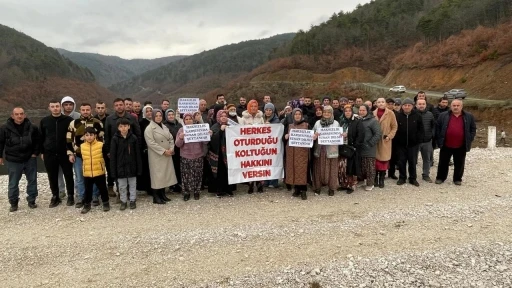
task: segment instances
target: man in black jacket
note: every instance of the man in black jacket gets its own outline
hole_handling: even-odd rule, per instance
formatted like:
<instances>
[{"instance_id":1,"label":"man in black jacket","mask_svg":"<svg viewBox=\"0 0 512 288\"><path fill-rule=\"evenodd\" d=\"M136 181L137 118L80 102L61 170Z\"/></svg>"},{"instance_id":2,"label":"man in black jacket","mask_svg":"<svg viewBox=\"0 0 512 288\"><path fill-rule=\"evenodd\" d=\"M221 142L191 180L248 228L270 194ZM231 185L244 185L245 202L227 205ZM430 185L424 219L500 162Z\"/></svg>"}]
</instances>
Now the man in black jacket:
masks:
<instances>
[{"instance_id":1,"label":"man in black jacket","mask_svg":"<svg viewBox=\"0 0 512 288\"><path fill-rule=\"evenodd\" d=\"M401 112L397 114L397 119L398 129L395 138L397 138L397 146L399 169L399 179L396 185L401 185L405 184L407 177L407 165L408 163L409 183L415 186L419 186L417 179L416 166L418 157L419 145L423 139L424 129L421 115L413 109L414 102L410 98L406 98L402 103L402 108Z\"/></svg>"},{"instance_id":2,"label":"man in black jacket","mask_svg":"<svg viewBox=\"0 0 512 288\"><path fill-rule=\"evenodd\" d=\"M302 110L305 120L309 122L311 118L312 119L315 118L315 107L312 102L312 100L310 96L305 96L304 99L304 103L302 106Z\"/></svg>"},{"instance_id":3,"label":"man in black jacket","mask_svg":"<svg viewBox=\"0 0 512 288\"><path fill-rule=\"evenodd\" d=\"M238 116L238 117L242 117L242 113L247 110L247 103L246 98L242 96L239 100L239 104L236 108L236 112Z\"/></svg>"},{"instance_id":4,"label":"man in black jacket","mask_svg":"<svg viewBox=\"0 0 512 288\"><path fill-rule=\"evenodd\" d=\"M125 107L124 100L120 98L116 98L114 101L114 107L115 113L114 113L106 118L104 129L105 129L105 133L103 151L109 154L112 139L117 131L117 121L122 118L129 120L131 124L130 126L130 130L138 139L140 144L143 137L142 135L138 121L134 116L129 113L125 111Z\"/></svg>"},{"instance_id":5,"label":"man in black jacket","mask_svg":"<svg viewBox=\"0 0 512 288\"><path fill-rule=\"evenodd\" d=\"M95 107L96 115L93 117L102 121L103 129L105 129L106 120L109 115L110 114L106 114L107 110L106 104L102 101L98 101ZM107 183L108 187L109 195L113 197L116 196L114 190L113 192L114 181L112 177L110 175L110 164L108 155L108 152L104 150L103 155L105 163L107 170Z\"/></svg>"},{"instance_id":6,"label":"man in black jacket","mask_svg":"<svg viewBox=\"0 0 512 288\"><path fill-rule=\"evenodd\" d=\"M50 188L53 194L49 207L52 208L58 206L61 202L59 195L58 179L59 167L62 169L64 176L67 193L67 206L74 206L74 193L73 166L67 154L67 147L66 136L69 125L74 119L61 113L61 103L57 100L52 100L49 105L50 115L42 119L39 126L41 137L41 157L44 161L45 167L47 171Z\"/></svg>"},{"instance_id":7,"label":"man in black jacket","mask_svg":"<svg viewBox=\"0 0 512 288\"><path fill-rule=\"evenodd\" d=\"M451 102L451 111L441 113L437 122L437 143L440 148L438 169L435 184L441 184L447 179L450 158L453 156L454 168L453 181L455 185L461 185L464 171L466 153L470 151L472 143L476 134L476 124L473 115L467 112L463 111L463 101L456 99Z\"/></svg>"},{"instance_id":8,"label":"man in black jacket","mask_svg":"<svg viewBox=\"0 0 512 288\"><path fill-rule=\"evenodd\" d=\"M432 183L430 176L430 168L433 163L433 150L432 141L435 136L435 120L433 114L429 111L427 111L427 105L426 101L422 99L418 99L416 103L417 112L422 116L424 131L423 139L421 139L419 146L419 150L421 154L423 165L422 179L427 182Z\"/></svg>"},{"instance_id":9,"label":"man in black jacket","mask_svg":"<svg viewBox=\"0 0 512 288\"><path fill-rule=\"evenodd\" d=\"M19 107L13 109L11 116L7 121L7 123L0 128L0 165L4 165L3 155L5 151L5 157L7 161L9 182L8 189L8 198L11 205L10 212L14 212L18 209L19 195L19 182L24 172L27 180L27 189L26 189L28 205L32 209L37 207L35 200L38 195L37 184L37 158L40 149L39 136L39 132L36 126L27 119L23 109Z\"/></svg>"}]
</instances>

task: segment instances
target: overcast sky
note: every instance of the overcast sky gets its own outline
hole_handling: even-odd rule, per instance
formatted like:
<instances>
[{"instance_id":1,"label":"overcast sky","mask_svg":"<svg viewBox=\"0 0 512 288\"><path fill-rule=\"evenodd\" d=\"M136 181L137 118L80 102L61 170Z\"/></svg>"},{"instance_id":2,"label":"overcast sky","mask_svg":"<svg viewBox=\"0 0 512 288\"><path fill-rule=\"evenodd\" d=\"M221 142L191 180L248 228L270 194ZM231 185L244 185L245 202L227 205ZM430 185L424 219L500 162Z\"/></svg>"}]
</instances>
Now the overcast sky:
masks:
<instances>
[{"instance_id":1,"label":"overcast sky","mask_svg":"<svg viewBox=\"0 0 512 288\"><path fill-rule=\"evenodd\" d=\"M48 46L80 52L89 52L119 56L125 58L152 58L175 55L190 55L221 46L246 40L265 38L278 34L309 29L311 24L318 24L328 19L332 14L341 11L352 11L359 3L364 4L370 0L246 0L212 0L206 1L186 0L49 0L0 0L0 24L14 28L42 42Z\"/></svg>"}]
</instances>

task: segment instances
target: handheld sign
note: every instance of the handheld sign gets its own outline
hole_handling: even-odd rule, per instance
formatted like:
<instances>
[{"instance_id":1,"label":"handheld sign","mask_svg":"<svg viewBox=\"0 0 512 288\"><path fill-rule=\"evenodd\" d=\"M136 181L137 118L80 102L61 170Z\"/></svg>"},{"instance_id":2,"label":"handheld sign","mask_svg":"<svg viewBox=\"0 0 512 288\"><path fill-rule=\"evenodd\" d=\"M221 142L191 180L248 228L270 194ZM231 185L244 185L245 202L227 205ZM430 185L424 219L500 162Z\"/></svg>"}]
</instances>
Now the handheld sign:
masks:
<instances>
[{"instance_id":1,"label":"handheld sign","mask_svg":"<svg viewBox=\"0 0 512 288\"><path fill-rule=\"evenodd\" d=\"M198 98L179 98L178 101L178 109L181 114L188 113L193 113L199 111L199 105L200 99Z\"/></svg>"},{"instance_id":2,"label":"handheld sign","mask_svg":"<svg viewBox=\"0 0 512 288\"><path fill-rule=\"evenodd\" d=\"M325 127L321 127L323 128L319 128L317 132L319 133L318 140L318 144L321 145L342 145L343 143L343 136L340 135L344 132L342 127L330 127L332 128Z\"/></svg>"},{"instance_id":3,"label":"handheld sign","mask_svg":"<svg viewBox=\"0 0 512 288\"><path fill-rule=\"evenodd\" d=\"M291 147L300 147L309 148L313 147L313 138L314 132L313 130L303 129L291 129L289 133L288 144Z\"/></svg>"},{"instance_id":4,"label":"handheld sign","mask_svg":"<svg viewBox=\"0 0 512 288\"><path fill-rule=\"evenodd\" d=\"M278 179L284 177L283 164L283 151L282 138L285 127L281 124L265 124L263 125L239 125L231 126L226 129L226 148L228 172L228 180L229 184L243 183L247 182Z\"/></svg>"},{"instance_id":5,"label":"handheld sign","mask_svg":"<svg viewBox=\"0 0 512 288\"><path fill-rule=\"evenodd\" d=\"M228 126L232 126L239 125L238 123L228 118L228 123L227 121L228 125Z\"/></svg>"},{"instance_id":6,"label":"handheld sign","mask_svg":"<svg viewBox=\"0 0 512 288\"><path fill-rule=\"evenodd\" d=\"M185 135L184 138L184 142L187 143L199 142L210 141L210 135L209 133L210 129L208 124L196 124L192 125L187 125L183 126L183 130Z\"/></svg>"}]
</instances>

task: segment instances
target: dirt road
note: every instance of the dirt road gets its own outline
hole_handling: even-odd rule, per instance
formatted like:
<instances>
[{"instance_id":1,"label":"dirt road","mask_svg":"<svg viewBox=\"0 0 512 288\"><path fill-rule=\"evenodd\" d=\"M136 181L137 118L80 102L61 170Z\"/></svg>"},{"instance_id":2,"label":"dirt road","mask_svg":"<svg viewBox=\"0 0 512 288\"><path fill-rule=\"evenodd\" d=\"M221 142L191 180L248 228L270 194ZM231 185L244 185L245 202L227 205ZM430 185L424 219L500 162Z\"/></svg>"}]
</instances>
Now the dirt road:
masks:
<instances>
[{"instance_id":1,"label":"dirt road","mask_svg":"<svg viewBox=\"0 0 512 288\"><path fill-rule=\"evenodd\" d=\"M29 210L22 198L19 212L8 213L6 176L0 177L0 244L0 281L2 287L314 287L361 287L458 286L505 287L510 283L512 264L512 149L499 149L494 152L482 149L473 149L468 156L463 186L459 187L448 181L442 185L423 183L417 188L410 185L398 186L390 179L386 181L386 187L369 192L358 190L350 195L340 192L330 198L325 192L317 197L310 191L307 202L293 197L286 191L268 189L266 193L249 195L245 192L246 186L240 186L234 198L218 199L205 193L199 201L184 202L175 194L170 204L157 206L150 203L150 198L140 195L137 210L119 211L116 204L110 212L101 212L99 208L84 216L77 209L64 206L48 209L49 195L45 175L40 173L38 209ZM430 175L435 177L436 166Z\"/></svg>"}]
</instances>

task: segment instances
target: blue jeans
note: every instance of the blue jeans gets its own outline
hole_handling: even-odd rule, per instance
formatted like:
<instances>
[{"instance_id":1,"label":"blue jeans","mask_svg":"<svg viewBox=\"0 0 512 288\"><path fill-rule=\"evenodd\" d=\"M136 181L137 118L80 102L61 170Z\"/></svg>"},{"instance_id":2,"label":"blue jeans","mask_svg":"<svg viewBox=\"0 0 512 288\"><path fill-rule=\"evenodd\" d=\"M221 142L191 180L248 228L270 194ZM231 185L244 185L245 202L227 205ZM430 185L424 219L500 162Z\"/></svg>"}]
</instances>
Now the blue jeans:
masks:
<instances>
[{"instance_id":1,"label":"blue jeans","mask_svg":"<svg viewBox=\"0 0 512 288\"><path fill-rule=\"evenodd\" d=\"M278 187L278 182L279 180L277 179L273 179L275 180L265 180L264 182L264 186L267 187L270 185L275 186L273 187Z\"/></svg>"},{"instance_id":2,"label":"blue jeans","mask_svg":"<svg viewBox=\"0 0 512 288\"><path fill-rule=\"evenodd\" d=\"M77 191L77 197L78 201L82 201L84 199L85 191L85 185L83 173L83 159L80 157L75 157L74 169L75 171L75 187ZM99 191L96 185L94 185L93 188L93 199L97 199L99 195Z\"/></svg>"},{"instance_id":3,"label":"blue jeans","mask_svg":"<svg viewBox=\"0 0 512 288\"><path fill-rule=\"evenodd\" d=\"M9 182L8 187L8 197L10 202L15 202L19 200L19 182L24 172L27 180L27 201L31 202L36 200L37 195L38 197L37 182L37 160L35 157L31 157L30 159L23 163L7 162Z\"/></svg>"}]
</instances>

